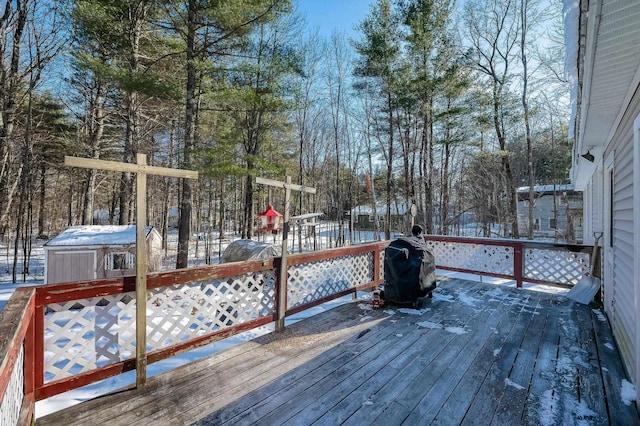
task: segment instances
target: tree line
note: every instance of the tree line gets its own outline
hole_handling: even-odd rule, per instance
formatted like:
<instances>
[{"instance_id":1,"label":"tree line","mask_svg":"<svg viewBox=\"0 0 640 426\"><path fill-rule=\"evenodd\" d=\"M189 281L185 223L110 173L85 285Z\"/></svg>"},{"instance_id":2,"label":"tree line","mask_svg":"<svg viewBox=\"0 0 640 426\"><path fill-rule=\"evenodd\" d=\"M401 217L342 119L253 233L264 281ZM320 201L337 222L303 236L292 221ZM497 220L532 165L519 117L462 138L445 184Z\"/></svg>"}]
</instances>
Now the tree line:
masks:
<instances>
[{"instance_id":1,"label":"tree line","mask_svg":"<svg viewBox=\"0 0 640 426\"><path fill-rule=\"evenodd\" d=\"M128 224L134 221L135 180L131 174L64 168L64 155L135 163L136 153L147 153L151 165L199 170L201 178L196 181L149 177L147 221L166 233L170 225L178 228L177 268L186 267L191 232L222 235L231 228L245 238L254 237L256 214L268 205L282 203L282 191L255 185L256 175L280 179L289 174L299 184L317 188L316 195L296 195L292 213L322 212L339 225L334 244L346 245L351 211L357 205L384 206L384 215L373 210L373 228L390 238L392 232L406 232L410 217L396 230L391 219L396 206L417 205L417 220L432 234L457 234L465 219L477 223L477 235L493 236L497 225L501 236L519 238L516 187L564 182L568 176L571 144L567 137L568 96L563 74L562 16L558 4L531 0L374 0L352 38L338 31L326 38L312 28L290 0L8 0L0 9L0 234L28 259L32 237L48 238L70 225L103 223ZM526 235L532 238L532 202Z\"/></svg>"}]
</instances>

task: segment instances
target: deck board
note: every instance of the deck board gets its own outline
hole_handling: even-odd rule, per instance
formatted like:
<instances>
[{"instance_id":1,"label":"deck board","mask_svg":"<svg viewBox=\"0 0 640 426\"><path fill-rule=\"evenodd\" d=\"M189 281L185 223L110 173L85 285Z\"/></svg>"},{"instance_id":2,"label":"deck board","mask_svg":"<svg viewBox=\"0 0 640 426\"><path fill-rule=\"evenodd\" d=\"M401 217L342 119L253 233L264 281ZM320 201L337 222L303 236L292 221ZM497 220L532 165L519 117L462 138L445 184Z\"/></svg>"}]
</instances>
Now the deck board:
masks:
<instances>
[{"instance_id":1,"label":"deck board","mask_svg":"<svg viewBox=\"0 0 640 426\"><path fill-rule=\"evenodd\" d=\"M628 406L624 403L620 395L621 384L623 379L630 380L625 375L624 367L621 362L621 358L611 334L611 329L609 324L604 316L601 312L592 312L592 322L597 343L598 357L600 361L600 369L604 385L603 388L610 424L615 425L619 425L634 424L637 420L635 414L635 410L630 410Z\"/></svg>"},{"instance_id":2,"label":"deck board","mask_svg":"<svg viewBox=\"0 0 640 426\"><path fill-rule=\"evenodd\" d=\"M407 420L408 424L430 423L435 417L439 409L450 396L472 361L477 355L488 337L494 333L496 327L501 321L505 313L504 309L509 307L509 301L506 300L496 306L486 310L487 317L474 318L469 323L469 329L473 331L456 337L446 349L447 356L440 357L433 363L432 367L424 372L425 376L414 381L413 386L400 396L412 410ZM433 385L426 389L421 383L433 381Z\"/></svg>"},{"instance_id":3,"label":"deck board","mask_svg":"<svg viewBox=\"0 0 640 426\"><path fill-rule=\"evenodd\" d=\"M146 386L109 395L37 419L37 425L79 425L92 424L127 425L227 425L444 424L555 424L587 422L591 424L640 424L635 404L626 407L620 400L620 383L625 375L608 327L591 309L560 296L453 279L441 282L427 309L412 315L390 305L378 310L365 310L362 302L349 303L287 327L284 332L269 334L149 379Z\"/></svg>"}]
</instances>

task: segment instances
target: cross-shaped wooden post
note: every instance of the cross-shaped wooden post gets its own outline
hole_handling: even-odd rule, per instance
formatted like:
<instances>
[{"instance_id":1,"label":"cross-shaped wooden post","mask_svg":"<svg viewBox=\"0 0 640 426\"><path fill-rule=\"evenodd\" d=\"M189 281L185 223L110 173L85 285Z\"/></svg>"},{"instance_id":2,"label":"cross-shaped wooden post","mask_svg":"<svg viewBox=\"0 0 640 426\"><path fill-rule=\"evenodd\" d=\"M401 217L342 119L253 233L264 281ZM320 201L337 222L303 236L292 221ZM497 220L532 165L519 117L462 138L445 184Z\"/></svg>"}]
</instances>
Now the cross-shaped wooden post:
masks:
<instances>
[{"instance_id":1,"label":"cross-shaped wooden post","mask_svg":"<svg viewBox=\"0 0 640 426\"><path fill-rule=\"evenodd\" d=\"M146 384L146 369L147 365L146 346L146 299L147 287L146 283L147 267L146 242L146 175L157 175L182 178L197 179L199 173L195 171L149 166L145 154L137 154L137 164L65 156L65 162L66 166L136 173L136 185L137 189L136 204L136 385L140 386Z\"/></svg>"},{"instance_id":2,"label":"cross-shaped wooden post","mask_svg":"<svg viewBox=\"0 0 640 426\"><path fill-rule=\"evenodd\" d=\"M286 263L287 259L287 249L289 225L291 190L308 193L315 194L317 190L314 188L291 184L291 176L286 176L286 182L277 181L269 179L257 177L255 183L271 186L285 188L285 201L284 220L282 242L282 251L280 273L278 284L279 285L277 294L278 308L276 326L276 331L280 331L284 329L284 323L287 305L287 267Z\"/></svg>"}]
</instances>

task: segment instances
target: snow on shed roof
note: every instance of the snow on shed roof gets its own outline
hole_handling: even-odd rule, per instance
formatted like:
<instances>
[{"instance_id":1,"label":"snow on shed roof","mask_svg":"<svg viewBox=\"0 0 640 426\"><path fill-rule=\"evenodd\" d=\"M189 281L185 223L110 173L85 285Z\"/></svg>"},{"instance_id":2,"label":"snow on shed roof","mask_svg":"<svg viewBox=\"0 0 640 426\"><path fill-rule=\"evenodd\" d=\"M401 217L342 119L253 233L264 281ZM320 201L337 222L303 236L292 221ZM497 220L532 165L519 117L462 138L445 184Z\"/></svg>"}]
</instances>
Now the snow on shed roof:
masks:
<instances>
[{"instance_id":1,"label":"snow on shed roof","mask_svg":"<svg viewBox=\"0 0 640 426\"><path fill-rule=\"evenodd\" d=\"M114 225L87 225L85 226L74 226L70 227L51 240L46 243L45 246L90 246L119 245L134 244L136 241L136 225L126 225L122 226ZM146 236L151 232L152 227L147 225Z\"/></svg>"}]
</instances>

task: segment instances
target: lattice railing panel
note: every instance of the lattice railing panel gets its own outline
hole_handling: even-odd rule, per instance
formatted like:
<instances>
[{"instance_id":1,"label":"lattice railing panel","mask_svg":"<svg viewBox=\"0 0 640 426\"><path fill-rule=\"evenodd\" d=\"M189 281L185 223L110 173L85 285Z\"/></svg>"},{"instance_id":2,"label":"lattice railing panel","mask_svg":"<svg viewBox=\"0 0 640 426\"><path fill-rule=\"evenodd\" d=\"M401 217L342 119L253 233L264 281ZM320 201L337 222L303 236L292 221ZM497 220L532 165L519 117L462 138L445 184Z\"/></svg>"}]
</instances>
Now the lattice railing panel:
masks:
<instances>
[{"instance_id":1,"label":"lattice railing panel","mask_svg":"<svg viewBox=\"0 0 640 426\"><path fill-rule=\"evenodd\" d=\"M275 289L274 271L266 272L252 273L220 280L210 280L201 282L179 285L153 291L147 305L147 315L149 319L147 327L147 350L160 349L217 331L221 329L273 314Z\"/></svg>"},{"instance_id":2,"label":"lattice railing panel","mask_svg":"<svg viewBox=\"0 0 640 426\"><path fill-rule=\"evenodd\" d=\"M456 242L434 241L429 240L425 241L435 257L438 267L448 267L495 274L510 275L514 275L514 249L511 247L487 245L486 243L468 243Z\"/></svg>"},{"instance_id":3,"label":"lattice railing panel","mask_svg":"<svg viewBox=\"0 0 640 426\"><path fill-rule=\"evenodd\" d=\"M17 425L24 396L24 345L22 345L14 366L5 392L0 407L0 425Z\"/></svg>"},{"instance_id":4,"label":"lattice railing panel","mask_svg":"<svg viewBox=\"0 0 640 426\"><path fill-rule=\"evenodd\" d=\"M524 279L533 279L566 284L576 284L581 277L589 270L589 263L590 255L587 253L576 253L563 250L525 248L524 253L525 266L524 271Z\"/></svg>"},{"instance_id":5,"label":"lattice railing panel","mask_svg":"<svg viewBox=\"0 0 640 426\"><path fill-rule=\"evenodd\" d=\"M288 282L288 308L293 308L348 289L354 288L358 285L373 281L373 253L369 252L297 265L289 267Z\"/></svg>"},{"instance_id":6,"label":"lattice railing panel","mask_svg":"<svg viewBox=\"0 0 640 426\"><path fill-rule=\"evenodd\" d=\"M224 279L188 283L149 291L147 302L147 351L164 348L235 325L272 314L274 310L274 270L245 274ZM136 313L135 292L111 296L85 299L47 305L45 317L45 383L75 375L134 357L136 341Z\"/></svg>"},{"instance_id":7,"label":"lattice railing panel","mask_svg":"<svg viewBox=\"0 0 640 426\"><path fill-rule=\"evenodd\" d=\"M77 300L61 303L55 303L47 305L44 331L45 343L45 383L111 364L135 356L135 292L116 295Z\"/></svg>"}]
</instances>

